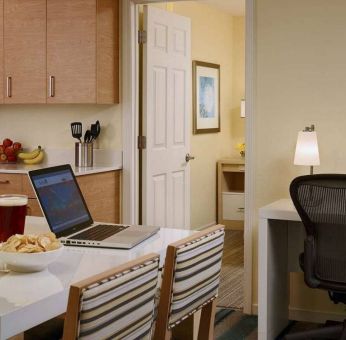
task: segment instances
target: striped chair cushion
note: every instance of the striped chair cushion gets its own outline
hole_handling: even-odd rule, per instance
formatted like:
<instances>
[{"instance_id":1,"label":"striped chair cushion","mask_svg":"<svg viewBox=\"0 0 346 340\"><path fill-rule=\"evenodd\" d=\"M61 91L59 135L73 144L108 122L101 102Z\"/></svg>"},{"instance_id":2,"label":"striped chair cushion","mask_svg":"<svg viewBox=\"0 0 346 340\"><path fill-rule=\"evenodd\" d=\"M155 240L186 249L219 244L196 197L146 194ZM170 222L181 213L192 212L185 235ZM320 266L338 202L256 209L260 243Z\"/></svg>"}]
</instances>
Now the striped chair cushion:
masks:
<instances>
[{"instance_id":1,"label":"striped chair cushion","mask_svg":"<svg viewBox=\"0 0 346 340\"><path fill-rule=\"evenodd\" d=\"M90 286L83 290L81 297L79 320L79 339L131 339L144 338L149 337L153 319L154 299L157 286L159 260L158 258L153 261L150 261L114 276L110 277Z\"/></svg>"},{"instance_id":2,"label":"striped chair cushion","mask_svg":"<svg viewBox=\"0 0 346 340\"><path fill-rule=\"evenodd\" d=\"M171 328L195 312L209 302L216 298L218 292L224 240L224 229L222 228L194 240L183 245L178 248L176 253L175 272L172 295L169 323L169 327Z\"/></svg>"}]
</instances>

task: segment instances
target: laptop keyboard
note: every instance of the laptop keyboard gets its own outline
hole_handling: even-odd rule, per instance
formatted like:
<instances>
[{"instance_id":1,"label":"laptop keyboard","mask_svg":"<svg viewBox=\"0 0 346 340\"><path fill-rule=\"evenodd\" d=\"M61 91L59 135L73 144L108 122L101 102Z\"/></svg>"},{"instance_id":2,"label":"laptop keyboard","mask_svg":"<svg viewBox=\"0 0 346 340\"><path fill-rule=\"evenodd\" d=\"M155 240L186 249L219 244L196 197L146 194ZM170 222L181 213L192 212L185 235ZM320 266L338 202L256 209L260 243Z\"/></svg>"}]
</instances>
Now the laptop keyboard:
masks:
<instances>
[{"instance_id":1,"label":"laptop keyboard","mask_svg":"<svg viewBox=\"0 0 346 340\"><path fill-rule=\"evenodd\" d=\"M73 236L69 237L69 239L83 240L102 241L111 236L124 230L128 228L130 226L122 225L106 225L100 224Z\"/></svg>"}]
</instances>

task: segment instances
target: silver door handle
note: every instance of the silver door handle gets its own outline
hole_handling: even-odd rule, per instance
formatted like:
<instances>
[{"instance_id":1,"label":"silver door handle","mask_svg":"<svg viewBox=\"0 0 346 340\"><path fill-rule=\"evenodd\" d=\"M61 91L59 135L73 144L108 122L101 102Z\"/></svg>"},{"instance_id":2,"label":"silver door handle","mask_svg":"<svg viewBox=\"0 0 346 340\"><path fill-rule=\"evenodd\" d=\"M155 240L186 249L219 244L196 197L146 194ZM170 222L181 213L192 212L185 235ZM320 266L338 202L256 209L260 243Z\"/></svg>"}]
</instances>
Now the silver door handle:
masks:
<instances>
[{"instance_id":1,"label":"silver door handle","mask_svg":"<svg viewBox=\"0 0 346 340\"><path fill-rule=\"evenodd\" d=\"M55 95L55 78L54 76L50 76L49 79L49 97L54 97Z\"/></svg>"},{"instance_id":2,"label":"silver door handle","mask_svg":"<svg viewBox=\"0 0 346 340\"><path fill-rule=\"evenodd\" d=\"M10 97L8 98L12 97L12 78L13 77L9 76L7 78L7 97Z\"/></svg>"},{"instance_id":3,"label":"silver door handle","mask_svg":"<svg viewBox=\"0 0 346 340\"><path fill-rule=\"evenodd\" d=\"M189 153L185 155L187 156L185 158L186 162L190 162L188 161L193 160L195 159L195 157L189 154Z\"/></svg>"}]
</instances>

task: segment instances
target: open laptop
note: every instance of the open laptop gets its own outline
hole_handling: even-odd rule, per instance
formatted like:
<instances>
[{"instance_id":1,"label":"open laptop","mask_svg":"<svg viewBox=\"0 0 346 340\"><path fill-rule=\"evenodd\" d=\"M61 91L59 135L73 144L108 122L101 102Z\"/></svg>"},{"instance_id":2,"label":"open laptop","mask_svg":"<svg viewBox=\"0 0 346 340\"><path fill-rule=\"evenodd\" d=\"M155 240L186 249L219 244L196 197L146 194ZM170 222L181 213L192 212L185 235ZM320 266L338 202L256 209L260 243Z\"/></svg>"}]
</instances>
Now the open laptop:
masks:
<instances>
[{"instance_id":1,"label":"open laptop","mask_svg":"<svg viewBox=\"0 0 346 340\"><path fill-rule=\"evenodd\" d=\"M124 225L120 224L94 223L70 165L62 165L37 170L29 171L29 176L41 207L51 230L60 240L64 245L71 246L99 247L108 248L120 248L129 249L158 232L159 227L136 226Z\"/></svg>"}]
</instances>

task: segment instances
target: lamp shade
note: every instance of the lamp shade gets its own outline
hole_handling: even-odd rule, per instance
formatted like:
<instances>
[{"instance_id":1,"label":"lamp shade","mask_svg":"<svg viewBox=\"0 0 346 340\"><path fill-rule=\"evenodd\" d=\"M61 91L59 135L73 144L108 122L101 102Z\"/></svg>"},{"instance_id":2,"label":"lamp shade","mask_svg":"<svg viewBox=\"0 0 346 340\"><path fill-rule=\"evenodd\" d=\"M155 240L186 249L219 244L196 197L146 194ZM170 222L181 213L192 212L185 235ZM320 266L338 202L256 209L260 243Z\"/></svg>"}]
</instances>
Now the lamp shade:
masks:
<instances>
[{"instance_id":1,"label":"lamp shade","mask_svg":"<svg viewBox=\"0 0 346 340\"><path fill-rule=\"evenodd\" d=\"M299 131L298 135L295 153L294 162L295 165L304 165L309 166L320 165L319 150L318 148L317 135L315 131Z\"/></svg>"}]
</instances>

